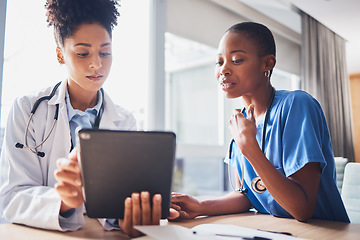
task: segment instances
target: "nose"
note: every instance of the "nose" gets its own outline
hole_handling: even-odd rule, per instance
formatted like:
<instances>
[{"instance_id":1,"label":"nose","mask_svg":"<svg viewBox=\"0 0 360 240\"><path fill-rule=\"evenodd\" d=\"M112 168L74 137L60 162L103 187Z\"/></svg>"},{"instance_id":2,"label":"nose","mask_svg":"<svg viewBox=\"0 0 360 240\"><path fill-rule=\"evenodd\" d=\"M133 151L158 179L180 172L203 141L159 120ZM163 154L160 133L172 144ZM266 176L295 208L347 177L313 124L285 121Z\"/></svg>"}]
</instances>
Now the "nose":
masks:
<instances>
[{"instance_id":1,"label":"nose","mask_svg":"<svg viewBox=\"0 0 360 240\"><path fill-rule=\"evenodd\" d=\"M231 70L229 66L229 63L228 65L225 61L221 66L219 66L218 72L220 76L224 77L230 75L231 75Z\"/></svg>"},{"instance_id":2,"label":"nose","mask_svg":"<svg viewBox=\"0 0 360 240\"><path fill-rule=\"evenodd\" d=\"M91 68L98 69L102 67L102 60L100 56L96 55L95 55L91 58L90 67Z\"/></svg>"}]
</instances>

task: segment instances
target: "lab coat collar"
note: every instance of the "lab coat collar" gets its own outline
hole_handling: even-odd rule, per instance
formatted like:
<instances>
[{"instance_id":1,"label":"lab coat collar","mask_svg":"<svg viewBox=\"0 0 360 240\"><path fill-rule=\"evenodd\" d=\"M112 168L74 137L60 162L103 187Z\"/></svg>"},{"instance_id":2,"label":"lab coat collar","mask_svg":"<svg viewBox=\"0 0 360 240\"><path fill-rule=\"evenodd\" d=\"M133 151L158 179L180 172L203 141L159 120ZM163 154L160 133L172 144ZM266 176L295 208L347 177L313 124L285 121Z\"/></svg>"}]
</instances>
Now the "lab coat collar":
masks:
<instances>
[{"instance_id":1,"label":"lab coat collar","mask_svg":"<svg viewBox=\"0 0 360 240\"><path fill-rule=\"evenodd\" d=\"M108 95L104 90L104 110L100 123L100 129L101 127L112 128L118 128L120 122L126 119L124 115L112 101ZM59 104L61 110L62 107L66 107L65 102L65 97L67 85L67 80L63 80L57 90L56 93L53 98L51 98L48 102L49 105L54 105ZM53 89L51 88L50 92Z\"/></svg>"},{"instance_id":2,"label":"lab coat collar","mask_svg":"<svg viewBox=\"0 0 360 240\"><path fill-rule=\"evenodd\" d=\"M109 128L112 124L112 128L117 129L119 128L122 121L126 120L126 118L124 114L119 108L119 107L115 105L107 94L108 93L104 92L104 110L100 123L100 128Z\"/></svg>"},{"instance_id":3,"label":"lab coat collar","mask_svg":"<svg viewBox=\"0 0 360 240\"><path fill-rule=\"evenodd\" d=\"M49 105L54 105L59 104L61 108L62 106L60 105L65 104L65 97L67 84L67 80L63 80L57 90L54 96L48 102ZM51 92L53 88L53 86L50 91Z\"/></svg>"}]
</instances>

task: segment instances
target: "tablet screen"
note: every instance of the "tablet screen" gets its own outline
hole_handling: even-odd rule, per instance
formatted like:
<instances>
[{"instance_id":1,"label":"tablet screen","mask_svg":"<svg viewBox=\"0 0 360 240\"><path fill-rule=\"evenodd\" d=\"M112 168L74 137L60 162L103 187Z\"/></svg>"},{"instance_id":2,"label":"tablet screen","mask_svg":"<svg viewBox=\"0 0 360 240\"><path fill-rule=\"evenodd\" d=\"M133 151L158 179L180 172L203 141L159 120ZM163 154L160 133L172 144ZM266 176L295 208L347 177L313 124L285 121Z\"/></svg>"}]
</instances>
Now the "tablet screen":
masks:
<instances>
[{"instance_id":1,"label":"tablet screen","mask_svg":"<svg viewBox=\"0 0 360 240\"><path fill-rule=\"evenodd\" d=\"M171 199L171 190L176 143L175 133L169 132L141 131L131 131L88 129L83 129L78 132L78 151L83 183L83 189L86 211L88 216L92 218L123 218L124 210L124 200L134 192L149 191L151 197L159 192L162 196L162 219L167 218Z\"/></svg>"}]
</instances>

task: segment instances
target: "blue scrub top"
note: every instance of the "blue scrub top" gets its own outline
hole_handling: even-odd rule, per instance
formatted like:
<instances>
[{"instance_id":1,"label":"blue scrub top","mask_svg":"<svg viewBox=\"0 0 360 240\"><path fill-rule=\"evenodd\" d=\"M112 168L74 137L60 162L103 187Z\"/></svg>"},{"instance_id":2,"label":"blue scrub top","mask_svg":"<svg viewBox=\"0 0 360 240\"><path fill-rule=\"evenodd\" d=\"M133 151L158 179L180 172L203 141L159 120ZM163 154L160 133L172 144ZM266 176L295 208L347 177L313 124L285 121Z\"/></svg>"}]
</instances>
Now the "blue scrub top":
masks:
<instances>
[{"instance_id":1,"label":"blue scrub top","mask_svg":"<svg viewBox=\"0 0 360 240\"><path fill-rule=\"evenodd\" d=\"M276 92L270 111L268 122L266 127L265 146L265 155L278 171L287 177L289 177L310 162L319 162L322 172L315 210L312 218L349 222L347 214L336 184L336 173L332 146L328 129L324 115L320 105L314 98L304 91L287 91L281 90ZM231 162L236 164L240 179L242 175L241 166L241 162L244 161L244 187L248 189L247 195L253 207L263 213L268 213L280 217L292 218L292 216L275 201L268 191L261 193L257 193L252 189L251 184L254 177L258 176L252 166L241 153L236 143L233 143L233 150L231 156ZM261 145L264 121L257 126L257 142ZM246 117L246 110L244 114Z\"/></svg>"}]
</instances>

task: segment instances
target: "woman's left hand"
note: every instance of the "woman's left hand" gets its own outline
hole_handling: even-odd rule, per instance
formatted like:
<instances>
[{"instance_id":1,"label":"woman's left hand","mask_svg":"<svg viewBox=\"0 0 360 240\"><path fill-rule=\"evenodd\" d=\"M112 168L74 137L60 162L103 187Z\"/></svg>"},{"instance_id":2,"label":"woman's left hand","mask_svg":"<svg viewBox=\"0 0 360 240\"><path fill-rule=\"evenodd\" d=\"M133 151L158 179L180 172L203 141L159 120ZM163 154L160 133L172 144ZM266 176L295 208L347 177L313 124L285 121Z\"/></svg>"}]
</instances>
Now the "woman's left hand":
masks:
<instances>
[{"instance_id":1,"label":"woman's left hand","mask_svg":"<svg viewBox=\"0 0 360 240\"><path fill-rule=\"evenodd\" d=\"M245 118L240 109L235 109L233 114L230 120L229 129L232 136L235 141L239 147L242 153L244 154L244 152L251 143L256 143L257 145L256 136L256 124L254 116L254 106L251 104L248 108L247 112L248 118Z\"/></svg>"},{"instance_id":2,"label":"woman's left hand","mask_svg":"<svg viewBox=\"0 0 360 240\"><path fill-rule=\"evenodd\" d=\"M125 203L124 219L119 219L119 224L123 231L127 234L132 237L137 237L143 234L133 228L136 225L159 225L161 217L161 203L162 199L160 194L154 194L152 201L153 201L152 210L150 203L150 196L149 192L143 192L139 193L134 193L129 197L125 199Z\"/></svg>"}]
</instances>

